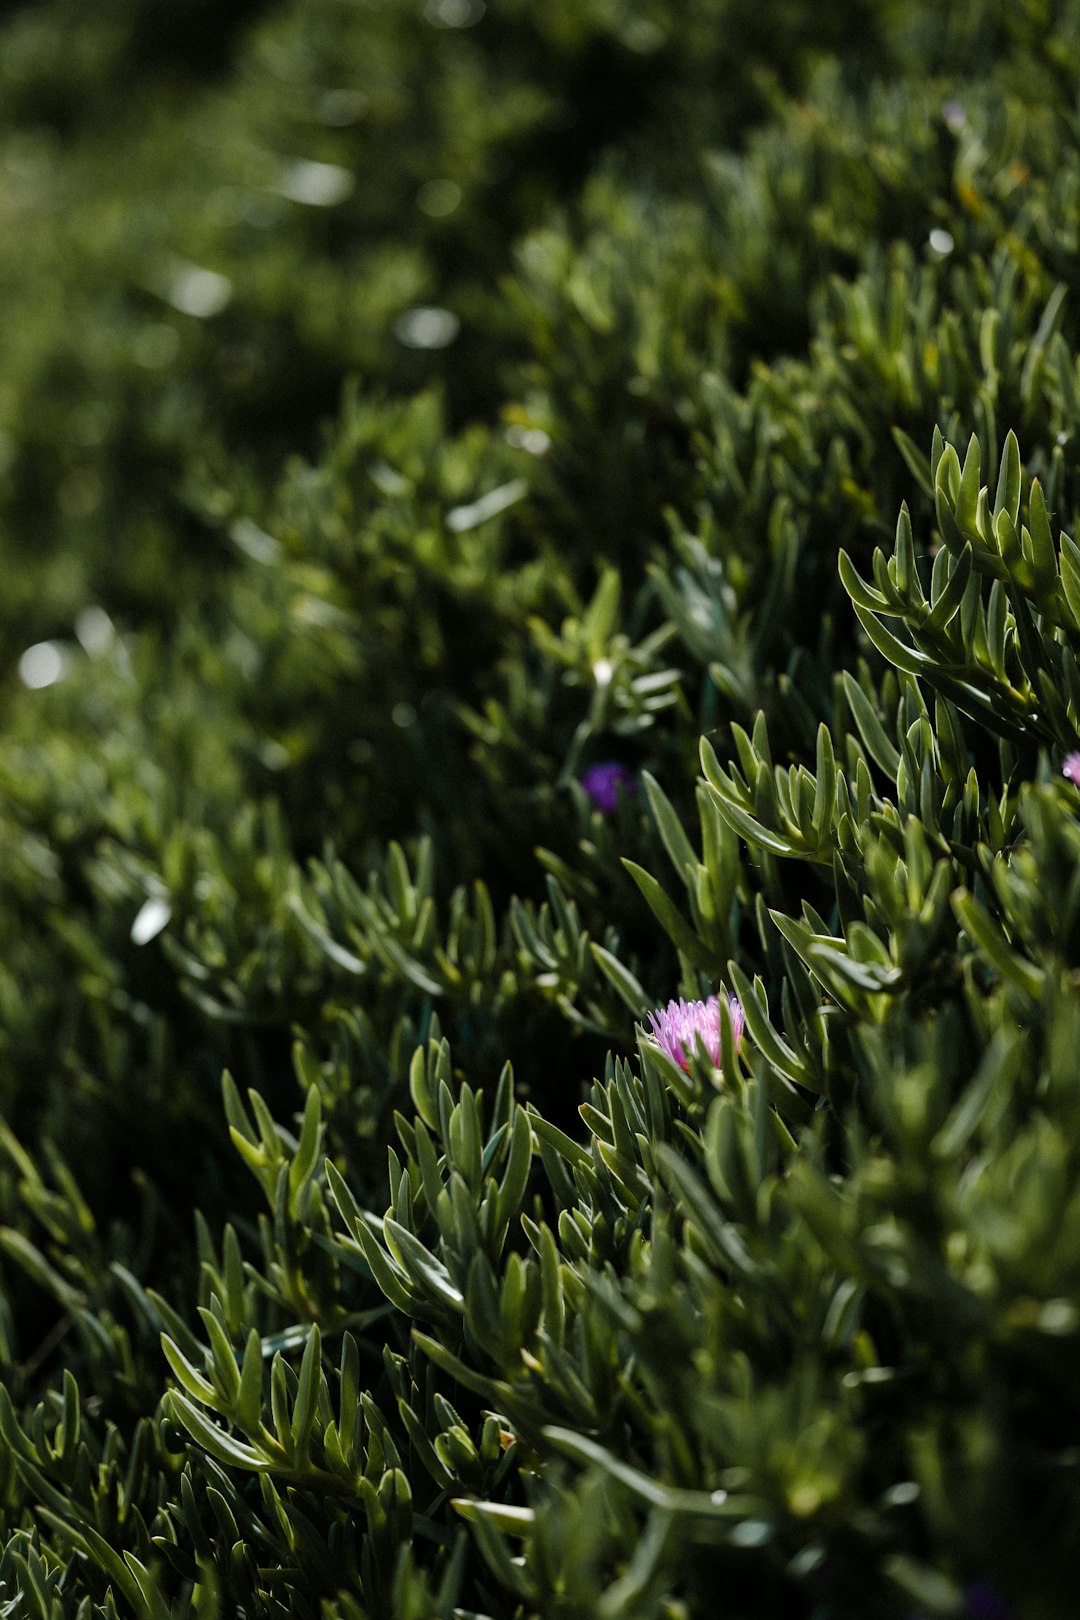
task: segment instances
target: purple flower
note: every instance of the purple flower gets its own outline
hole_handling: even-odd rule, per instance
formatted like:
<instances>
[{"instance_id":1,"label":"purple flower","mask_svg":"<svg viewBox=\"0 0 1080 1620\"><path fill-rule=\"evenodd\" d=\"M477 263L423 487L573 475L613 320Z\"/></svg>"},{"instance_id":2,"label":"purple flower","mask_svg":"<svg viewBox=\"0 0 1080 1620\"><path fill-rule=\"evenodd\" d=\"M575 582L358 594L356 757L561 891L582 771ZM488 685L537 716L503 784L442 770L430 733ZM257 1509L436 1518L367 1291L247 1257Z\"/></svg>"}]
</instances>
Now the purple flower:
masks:
<instances>
[{"instance_id":1,"label":"purple flower","mask_svg":"<svg viewBox=\"0 0 1080 1620\"><path fill-rule=\"evenodd\" d=\"M592 765L584 771L579 780L581 785L592 801L593 805L605 815L611 815L616 812L619 793L629 794L635 791L635 781L631 772L619 762L609 761Z\"/></svg>"},{"instance_id":2,"label":"purple flower","mask_svg":"<svg viewBox=\"0 0 1080 1620\"><path fill-rule=\"evenodd\" d=\"M965 1594L966 1612L974 1620L1012 1620L1012 1611L995 1587L985 1580L980 1580L970 1585Z\"/></svg>"},{"instance_id":3,"label":"purple flower","mask_svg":"<svg viewBox=\"0 0 1080 1620\"><path fill-rule=\"evenodd\" d=\"M1080 752L1071 752L1065 758L1062 765L1062 774L1072 782L1075 786L1080 787Z\"/></svg>"},{"instance_id":4,"label":"purple flower","mask_svg":"<svg viewBox=\"0 0 1080 1620\"><path fill-rule=\"evenodd\" d=\"M689 1061L700 1039L714 1067L719 1067L721 1059L720 1009L719 998L715 994L704 1001L672 1000L663 1008L649 1014L652 1038L684 1071L689 1072ZM744 1012L736 997L730 995L729 1000L736 1049L740 1043L744 1026Z\"/></svg>"},{"instance_id":5,"label":"purple flower","mask_svg":"<svg viewBox=\"0 0 1080 1620\"><path fill-rule=\"evenodd\" d=\"M946 100L941 109L944 122L951 133L958 134L964 127L966 123L966 111L962 104L954 100Z\"/></svg>"}]
</instances>

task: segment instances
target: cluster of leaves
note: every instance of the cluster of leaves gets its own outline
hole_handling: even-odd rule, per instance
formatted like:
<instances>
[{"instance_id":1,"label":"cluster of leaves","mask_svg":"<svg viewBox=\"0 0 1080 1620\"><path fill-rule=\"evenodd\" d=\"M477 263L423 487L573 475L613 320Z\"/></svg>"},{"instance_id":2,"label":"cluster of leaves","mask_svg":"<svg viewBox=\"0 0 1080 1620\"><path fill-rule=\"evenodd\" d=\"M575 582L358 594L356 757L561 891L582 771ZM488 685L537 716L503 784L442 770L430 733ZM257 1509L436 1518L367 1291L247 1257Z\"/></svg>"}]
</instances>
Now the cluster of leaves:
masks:
<instances>
[{"instance_id":1,"label":"cluster of leaves","mask_svg":"<svg viewBox=\"0 0 1080 1620\"><path fill-rule=\"evenodd\" d=\"M303 1620L761 1617L1064 1617L1079 1578L1080 1412L1071 1371L1080 1341L1080 801L1059 767L1080 742L1080 511L1076 6L1043 0L835 7L590 0L374 0L237 7L211 50L202 1L177 9L163 35L146 0L114 0L95 16L55 0L0 23L0 445L0 544L11 582L0 615L0 1614L48 1620L298 1617ZM696 1057L685 1073L641 1032L648 1008L725 985L742 1001L744 1038L722 1010L722 1081ZM633 780L612 811L591 801L582 771L616 757Z\"/></svg>"}]
</instances>

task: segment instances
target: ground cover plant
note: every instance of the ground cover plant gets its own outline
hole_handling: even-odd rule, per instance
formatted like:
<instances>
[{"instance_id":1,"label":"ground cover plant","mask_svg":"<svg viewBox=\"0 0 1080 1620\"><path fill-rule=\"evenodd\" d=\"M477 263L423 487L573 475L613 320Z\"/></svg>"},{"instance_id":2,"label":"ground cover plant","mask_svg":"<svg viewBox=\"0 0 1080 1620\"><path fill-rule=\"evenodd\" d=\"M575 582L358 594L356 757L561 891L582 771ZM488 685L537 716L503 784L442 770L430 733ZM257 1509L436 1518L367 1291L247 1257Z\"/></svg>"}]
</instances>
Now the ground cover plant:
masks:
<instances>
[{"instance_id":1,"label":"ground cover plant","mask_svg":"<svg viewBox=\"0 0 1080 1620\"><path fill-rule=\"evenodd\" d=\"M46 0L0 16L0 1223L0 1614L20 1619L532 1619L1052 1620L1073 1614L1080 1567L1080 675L1079 10L1047 0L841 4L576 0L285 0L230 8Z\"/></svg>"}]
</instances>

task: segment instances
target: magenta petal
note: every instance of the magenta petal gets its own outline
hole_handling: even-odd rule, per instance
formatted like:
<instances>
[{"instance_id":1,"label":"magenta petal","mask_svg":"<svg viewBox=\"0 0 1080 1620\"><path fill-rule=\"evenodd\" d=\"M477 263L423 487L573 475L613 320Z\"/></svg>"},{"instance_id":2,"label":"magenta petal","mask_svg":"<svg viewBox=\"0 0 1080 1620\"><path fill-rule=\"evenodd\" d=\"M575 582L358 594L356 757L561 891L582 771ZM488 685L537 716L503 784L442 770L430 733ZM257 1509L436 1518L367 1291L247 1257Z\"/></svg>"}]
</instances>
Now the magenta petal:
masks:
<instances>
[{"instance_id":1,"label":"magenta petal","mask_svg":"<svg viewBox=\"0 0 1080 1620\"><path fill-rule=\"evenodd\" d=\"M696 1050L699 1039L704 1047L713 1066L719 1068L721 1060L721 1036L719 998L714 995L703 1001L672 1000L663 1008L648 1014L652 1037L664 1052L685 1071L689 1071L689 1054ZM729 997L736 1048L741 1041L744 1025L743 1009L735 997Z\"/></svg>"}]
</instances>

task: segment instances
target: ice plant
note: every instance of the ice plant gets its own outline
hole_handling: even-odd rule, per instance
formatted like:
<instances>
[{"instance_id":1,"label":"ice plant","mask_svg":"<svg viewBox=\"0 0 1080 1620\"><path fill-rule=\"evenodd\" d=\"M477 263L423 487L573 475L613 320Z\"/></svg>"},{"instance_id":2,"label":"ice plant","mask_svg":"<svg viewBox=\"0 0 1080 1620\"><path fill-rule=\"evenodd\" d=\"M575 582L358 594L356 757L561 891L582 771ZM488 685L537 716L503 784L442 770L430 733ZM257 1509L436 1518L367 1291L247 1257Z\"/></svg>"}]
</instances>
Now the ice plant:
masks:
<instances>
[{"instance_id":1,"label":"ice plant","mask_svg":"<svg viewBox=\"0 0 1080 1620\"><path fill-rule=\"evenodd\" d=\"M1062 765L1062 774L1072 782L1075 786L1080 787L1080 752L1071 752L1065 758Z\"/></svg>"},{"instance_id":2,"label":"ice plant","mask_svg":"<svg viewBox=\"0 0 1080 1620\"><path fill-rule=\"evenodd\" d=\"M585 770L579 779L582 786L594 805L604 816L616 813L619 793L632 793L635 788L634 776L626 767L615 760L593 764Z\"/></svg>"},{"instance_id":3,"label":"ice plant","mask_svg":"<svg viewBox=\"0 0 1080 1620\"><path fill-rule=\"evenodd\" d=\"M685 1071L689 1072L690 1058L695 1051L699 1040L714 1067L719 1067L721 1059L721 1019L719 997L714 995L705 1000L672 1000L663 1008L649 1014L651 1039ZM740 1043L744 1026L743 1008L737 998L730 995L729 1002L736 1049Z\"/></svg>"}]
</instances>

